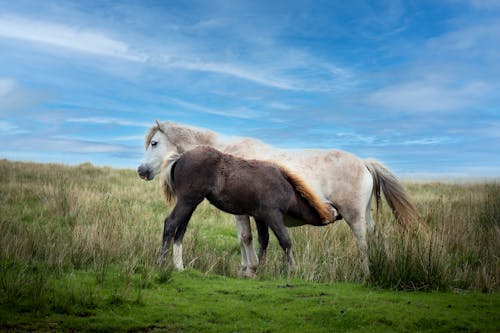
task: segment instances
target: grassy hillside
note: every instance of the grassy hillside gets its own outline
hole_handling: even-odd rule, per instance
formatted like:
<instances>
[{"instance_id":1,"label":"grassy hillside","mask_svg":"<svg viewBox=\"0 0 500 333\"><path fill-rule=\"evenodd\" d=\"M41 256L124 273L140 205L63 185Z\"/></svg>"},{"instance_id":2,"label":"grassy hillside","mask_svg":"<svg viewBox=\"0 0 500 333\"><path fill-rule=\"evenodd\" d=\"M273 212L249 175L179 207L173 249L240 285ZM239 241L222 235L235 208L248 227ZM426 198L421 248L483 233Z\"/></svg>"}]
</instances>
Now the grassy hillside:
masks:
<instances>
[{"instance_id":1,"label":"grassy hillside","mask_svg":"<svg viewBox=\"0 0 500 333\"><path fill-rule=\"evenodd\" d=\"M351 232L343 221L325 228L304 227L289 229L299 269L291 274L286 272L282 251L272 236L266 265L260 270L256 281L238 280L239 250L234 223L231 217L204 204L198 208L189 225L184 244L184 261L191 270L183 273L172 273L170 268L159 268L156 263L163 221L169 210L161 196L159 183L139 180L134 171L92 167L89 163L74 167L0 161L0 327L21 330L79 330L85 327L107 330L139 330L198 331L200 327L214 331L278 331L287 325L297 325L301 331L329 331L331 327L353 331L370 329L393 331L417 330L468 331L494 331L499 329L500 243L500 185L492 183L460 184L405 184L429 230L415 228L403 234L396 226L386 204L376 217L376 232L370 239L371 277L364 281L359 253ZM435 291L431 293L393 292L398 289Z\"/></svg>"}]
</instances>

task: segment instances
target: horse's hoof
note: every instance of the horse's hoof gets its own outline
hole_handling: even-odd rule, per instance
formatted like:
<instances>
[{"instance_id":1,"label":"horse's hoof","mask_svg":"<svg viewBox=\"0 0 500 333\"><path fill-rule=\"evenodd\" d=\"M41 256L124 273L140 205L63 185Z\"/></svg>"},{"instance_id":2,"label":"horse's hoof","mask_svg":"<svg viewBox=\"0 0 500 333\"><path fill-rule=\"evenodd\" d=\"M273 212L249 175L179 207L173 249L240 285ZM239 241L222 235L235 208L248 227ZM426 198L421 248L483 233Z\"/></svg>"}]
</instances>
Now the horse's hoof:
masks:
<instances>
[{"instance_id":1,"label":"horse's hoof","mask_svg":"<svg viewBox=\"0 0 500 333\"><path fill-rule=\"evenodd\" d=\"M253 269L249 267L246 267L242 266L239 271L238 275L242 278L255 278L256 276L256 269Z\"/></svg>"},{"instance_id":2,"label":"horse's hoof","mask_svg":"<svg viewBox=\"0 0 500 333\"><path fill-rule=\"evenodd\" d=\"M256 276L257 266L254 267L252 266L249 267L248 266L245 272L245 277L250 278L255 278Z\"/></svg>"},{"instance_id":3,"label":"horse's hoof","mask_svg":"<svg viewBox=\"0 0 500 333\"><path fill-rule=\"evenodd\" d=\"M256 278L256 272L257 271L247 270L244 275L245 278L249 278L253 279Z\"/></svg>"}]
</instances>

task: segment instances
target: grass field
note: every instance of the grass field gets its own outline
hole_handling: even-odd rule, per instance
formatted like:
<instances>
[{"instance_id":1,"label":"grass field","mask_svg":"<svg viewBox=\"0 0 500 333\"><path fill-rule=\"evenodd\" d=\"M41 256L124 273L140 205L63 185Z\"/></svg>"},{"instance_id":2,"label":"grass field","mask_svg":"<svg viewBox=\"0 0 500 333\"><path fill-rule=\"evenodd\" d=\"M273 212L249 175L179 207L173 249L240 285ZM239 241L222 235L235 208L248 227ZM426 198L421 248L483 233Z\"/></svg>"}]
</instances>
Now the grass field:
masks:
<instances>
[{"instance_id":1,"label":"grass field","mask_svg":"<svg viewBox=\"0 0 500 333\"><path fill-rule=\"evenodd\" d=\"M272 236L267 263L259 270L257 280L238 279L239 251L234 222L231 217L204 204L200 206L190 222L184 243L184 258L188 271L180 273L156 265L163 221L169 210L162 197L158 182L142 182L133 171L94 167L88 163L75 167L45 164L16 163L0 160L0 329L15 331L201 331L229 332L330 331L455 331L488 332L500 331L500 258L500 185L496 183L453 184L449 183L405 183L428 229L426 233L417 227L405 233L397 227L386 204L376 215L376 233L370 237L371 276L364 280L358 249L349 229L343 221L325 228L304 227L289 229L299 269L291 274L286 271L282 251Z\"/></svg>"}]
</instances>

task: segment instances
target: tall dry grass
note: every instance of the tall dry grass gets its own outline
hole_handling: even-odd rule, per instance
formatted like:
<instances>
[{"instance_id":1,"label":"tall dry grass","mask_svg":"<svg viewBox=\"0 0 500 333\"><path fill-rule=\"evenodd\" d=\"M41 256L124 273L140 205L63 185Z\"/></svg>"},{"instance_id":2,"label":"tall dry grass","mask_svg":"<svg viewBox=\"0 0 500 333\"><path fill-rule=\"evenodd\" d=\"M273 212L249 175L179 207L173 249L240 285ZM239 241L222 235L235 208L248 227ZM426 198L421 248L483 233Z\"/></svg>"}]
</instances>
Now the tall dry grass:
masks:
<instances>
[{"instance_id":1,"label":"tall dry grass","mask_svg":"<svg viewBox=\"0 0 500 333\"><path fill-rule=\"evenodd\" d=\"M145 287L154 279L168 279L168 272L156 265L164 219L169 211L164 202L159 183L139 180L134 171L92 167L89 163L74 167L46 164L14 163L3 160L0 165L0 290L5 298L13 300L21 293L31 293L33 298L40 297L47 283L47 277L82 270L94 272L97 283L104 283L110 269L127 283L139 283L139 288ZM376 230L369 240L372 273L367 282L374 285L390 288L434 290L455 288L482 290L497 290L499 286L500 221L500 185L495 183L457 184L429 183L406 184L424 222L428 225L428 232L424 233L416 228L405 232L399 230L387 205L375 216ZM272 236L266 263L260 269L259 278L291 277L320 282L365 281L359 250L350 230L343 221L327 227L302 227L289 229L298 267L294 273L287 272L282 251ZM189 224L184 243L184 259L186 266L206 272L236 276L240 265L239 247L232 217L215 209L204 203L197 210Z\"/></svg>"}]
</instances>

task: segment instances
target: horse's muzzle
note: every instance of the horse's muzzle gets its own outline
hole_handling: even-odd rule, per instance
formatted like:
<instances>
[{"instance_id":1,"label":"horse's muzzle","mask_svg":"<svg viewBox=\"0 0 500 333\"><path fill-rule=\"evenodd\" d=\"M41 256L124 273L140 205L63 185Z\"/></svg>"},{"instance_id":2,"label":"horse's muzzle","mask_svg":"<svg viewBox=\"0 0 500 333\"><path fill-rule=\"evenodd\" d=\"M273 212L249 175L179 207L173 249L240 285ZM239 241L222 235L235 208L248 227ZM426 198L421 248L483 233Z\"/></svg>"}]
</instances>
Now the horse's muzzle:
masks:
<instances>
[{"instance_id":1,"label":"horse's muzzle","mask_svg":"<svg viewBox=\"0 0 500 333\"><path fill-rule=\"evenodd\" d=\"M145 180L152 180L154 177L152 170L149 166L145 164L141 164L138 168L137 170L139 177Z\"/></svg>"}]
</instances>

